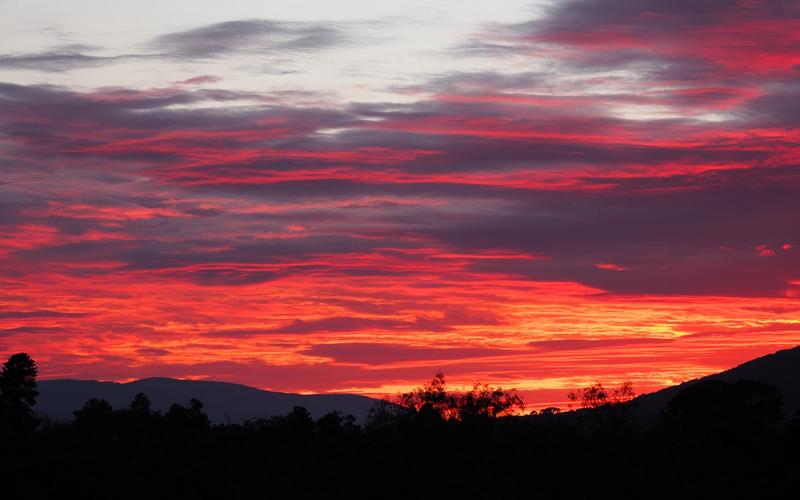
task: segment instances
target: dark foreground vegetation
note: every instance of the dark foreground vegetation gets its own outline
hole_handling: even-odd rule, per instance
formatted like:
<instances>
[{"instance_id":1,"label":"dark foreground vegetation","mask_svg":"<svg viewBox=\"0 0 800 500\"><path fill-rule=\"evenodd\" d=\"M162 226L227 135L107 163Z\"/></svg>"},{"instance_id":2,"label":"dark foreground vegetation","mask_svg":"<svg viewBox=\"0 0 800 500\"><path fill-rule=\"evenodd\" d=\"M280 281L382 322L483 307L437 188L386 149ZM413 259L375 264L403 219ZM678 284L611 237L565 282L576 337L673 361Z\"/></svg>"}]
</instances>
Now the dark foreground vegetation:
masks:
<instances>
[{"instance_id":1,"label":"dark foreground vegetation","mask_svg":"<svg viewBox=\"0 0 800 500\"><path fill-rule=\"evenodd\" d=\"M199 400L175 405L165 413L151 411L146 395L138 395L127 408L113 409L103 400L89 400L68 424L42 421L31 410L36 398L36 365L26 354L17 354L5 363L0 379L0 431L2 458L0 465L0 499L78 498L83 499L263 499L576 498L694 498L704 494L711 498L798 498L800 487L800 420L782 415L781 395L775 387L755 381L724 382L710 381L691 386L674 397L665 413L647 419L625 400L633 393L628 385L609 393L597 385L570 395L585 407L579 411L559 413L553 409L520 417L521 401L511 392L480 385L465 393L447 392L441 373L426 385L389 403L377 405L363 425L334 412L314 421L302 407L282 417L249 421L242 425L211 425Z\"/></svg>"}]
</instances>

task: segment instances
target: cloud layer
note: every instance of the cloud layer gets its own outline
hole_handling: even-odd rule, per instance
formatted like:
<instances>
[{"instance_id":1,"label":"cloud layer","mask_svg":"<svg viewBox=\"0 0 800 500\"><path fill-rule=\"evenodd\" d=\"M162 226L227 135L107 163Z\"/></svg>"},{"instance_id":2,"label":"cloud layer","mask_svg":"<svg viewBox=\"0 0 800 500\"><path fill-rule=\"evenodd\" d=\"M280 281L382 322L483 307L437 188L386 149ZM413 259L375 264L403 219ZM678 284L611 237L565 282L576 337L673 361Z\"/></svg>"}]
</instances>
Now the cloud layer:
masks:
<instances>
[{"instance_id":1,"label":"cloud layer","mask_svg":"<svg viewBox=\"0 0 800 500\"><path fill-rule=\"evenodd\" d=\"M558 2L529 22L488 25L472 37L456 42L440 57L482 61L480 69L420 75L384 91L397 94L396 101L363 101L278 91L239 90L213 68L232 56L297 58L323 52L334 59L358 41L358 25L245 19L161 34L142 44L142 54L96 57L61 51L0 56L0 67L63 72L75 66L117 64L119 58L208 64L205 71L167 86L87 88L8 82L0 86L0 351L28 350L41 361L44 375L125 379L149 375L222 378L280 390L388 392L420 382L441 367L461 384L482 380L520 387L537 403L561 402L567 389L587 381L632 378L639 389L655 388L798 342L800 323L792 319L800 308L800 166L798 162L800 82L800 13L792 2L652 2ZM525 61L537 70L509 72L512 61Z\"/></svg>"}]
</instances>

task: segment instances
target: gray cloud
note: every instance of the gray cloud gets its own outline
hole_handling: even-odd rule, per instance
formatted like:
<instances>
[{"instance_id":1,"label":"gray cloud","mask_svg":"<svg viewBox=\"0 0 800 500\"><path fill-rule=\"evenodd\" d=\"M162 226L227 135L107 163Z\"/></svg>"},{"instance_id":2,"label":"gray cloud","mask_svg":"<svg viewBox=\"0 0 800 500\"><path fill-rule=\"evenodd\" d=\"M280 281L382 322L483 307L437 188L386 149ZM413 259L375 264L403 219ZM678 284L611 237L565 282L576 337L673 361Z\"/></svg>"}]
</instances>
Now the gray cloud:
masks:
<instances>
[{"instance_id":1,"label":"gray cloud","mask_svg":"<svg viewBox=\"0 0 800 500\"><path fill-rule=\"evenodd\" d=\"M190 59L214 58L228 55L235 52L279 54L289 52L299 53L327 49L344 43L348 38L343 30L332 24L297 22L283 22L255 19L219 23L162 35L150 42L149 47L165 56Z\"/></svg>"},{"instance_id":2,"label":"gray cloud","mask_svg":"<svg viewBox=\"0 0 800 500\"><path fill-rule=\"evenodd\" d=\"M800 127L800 76L790 80L777 83L767 86L766 91L763 95L753 98L738 112L741 126L746 127L758 126L769 127L794 128ZM800 75L800 68L798 68L798 75Z\"/></svg>"},{"instance_id":3,"label":"gray cloud","mask_svg":"<svg viewBox=\"0 0 800 500\"><path fill-rule=\"evenodd\" d=\"M549 34L598 32L596 33L612 33L623 28L646 34L660 33L672 36L689 27L696 27L700 28L719 24L732 16L747 19L757 17L766 17L783 19L800 15L800 6L790 0L766 0L744 5L726 0L708 0L701 2L689 0L677 0L666 2L655 0L569 0L552 4L547 8L543 18L519 24L517 28L524 32L535 32Z\"/></svg>"},{"instance_id":4,"label":"gray cloud","mask_svg":"<svg viewBox=\"0 0 800 500\"><path fill-rule=\"evenodd\" d=\"M74 44L56 47L49 50L32 53L10 53L0 54L0 69L21 69L48 72L62 72L77 69L96 67L142 59L206 59L227 56L234 53L251 54L268 54L276 56L307 53L329 49L350 42L352 26L330 23L286 22L258 19L249 19L218 23L161 35L145 44L146 52L101 56L90 54L96 47ZM207 79L203 81L193 81L190 83L214 83Z\"/></svg>"},{"instance_id":5,"label":"gray cloud","mask_svg":"<svg viewBox=\"0 0 800 500\"><path fill-rule=\"evenodd\" d=\"M19 69L36 70L48 72L61 72L81 68L101 66L128 59L130 56L107 57L93 56L77 52L67 51L55 51L49 52L14 54L0 54L0 69Z\"/></svg>"}]
</instances>

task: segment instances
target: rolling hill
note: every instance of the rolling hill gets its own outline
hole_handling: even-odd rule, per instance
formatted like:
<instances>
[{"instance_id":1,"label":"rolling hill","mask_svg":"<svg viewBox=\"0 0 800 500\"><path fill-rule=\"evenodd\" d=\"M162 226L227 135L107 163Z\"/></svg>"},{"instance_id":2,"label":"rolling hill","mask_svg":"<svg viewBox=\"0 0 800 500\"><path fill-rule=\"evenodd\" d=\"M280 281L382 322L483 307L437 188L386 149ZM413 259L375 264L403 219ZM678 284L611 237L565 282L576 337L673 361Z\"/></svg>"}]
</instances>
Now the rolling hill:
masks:
<instances>
[{"instance_id":1,"label":"rolling hill","mask_svg":"<svg viewBox=\"0 0 800 500\"><path fill-rule=\"evenodd\" d=\"M151 401L153 410L167 411L173 403L187 404L192 397L203 402L205 411L213 423L237 423L251 418L276 416L288 413L296 406L304 406L315 419L331 411L340 411L343 415L352 414L358 422L363 422L376 400L365 396L340 394L325 394L305 395L265 391L243 385L221 382L181 380L166 378L148 378L128 383L105 382L63 379L38 381L38 387L40 394L35 409L39 415L58 420L72 419L73 411L82 407L85 402L92 398L106 399L115 409L127 407L137 393L144 393Z\"/></svg>"},{"instance_id":2,"label":"rolling hill","mask_svg":"<svg viewBox=\"0 0 800 500\"><path fill-rule=\"evenodd\" d=\"M751 360L735 367L719 373L696 379L652 393L644 394L633 400L644 414L654 414L666 408L671 398L682 390L701 381L710 380L718 380L731 383L740 380L754 380L774 385L781 391L783 398L785 415L790 417L800 410L800 345Z\"/></svg>"}]
</instances>

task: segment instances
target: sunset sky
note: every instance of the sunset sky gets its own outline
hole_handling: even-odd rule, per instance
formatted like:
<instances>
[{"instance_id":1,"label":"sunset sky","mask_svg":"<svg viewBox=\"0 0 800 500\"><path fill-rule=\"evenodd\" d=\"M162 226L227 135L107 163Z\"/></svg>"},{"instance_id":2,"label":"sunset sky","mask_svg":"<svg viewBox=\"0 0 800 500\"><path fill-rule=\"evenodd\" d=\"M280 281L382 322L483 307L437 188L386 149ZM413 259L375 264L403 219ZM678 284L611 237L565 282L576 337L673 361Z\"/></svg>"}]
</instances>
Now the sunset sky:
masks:
<instances>
[{"instance_id":1,"label":"sunset sky","mask_svg":"<svg viewBox=\"0 0 800 500\"><path fill-rule=\"evenodd\" d=\"M0 355L26 351L40 364L40 377L125 381L154 376L231 381L279 391L393 394L429 380L440 368L456 388L484 382L520 390L528 406L563 405L568 391L598 381L611 386L629 379L640 393L716 371L800 342L800 2L793 0L684 0L484 1L440 0L370 1L140 0L136 2L0 0Z\"/></svg>"}]
</instances>

